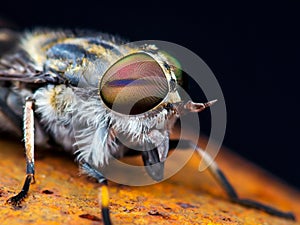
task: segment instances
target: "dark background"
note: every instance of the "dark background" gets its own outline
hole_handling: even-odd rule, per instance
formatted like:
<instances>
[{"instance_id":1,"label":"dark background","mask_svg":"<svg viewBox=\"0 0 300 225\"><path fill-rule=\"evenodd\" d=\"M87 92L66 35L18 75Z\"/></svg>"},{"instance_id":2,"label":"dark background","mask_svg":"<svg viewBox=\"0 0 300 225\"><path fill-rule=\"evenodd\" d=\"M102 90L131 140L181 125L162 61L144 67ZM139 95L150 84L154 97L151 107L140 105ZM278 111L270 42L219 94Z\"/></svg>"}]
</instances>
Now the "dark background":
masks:
<instances>
[{"instance_id":1,"label":"dark background","mask_svg":"<svg viewBox=\"0 0 300 225\"><path fill-rule=\"evenodd\" d=\"M287 1L283 4L271 3L244 5L233 4L205 3L194 5L189 2L163 4L158 2L139 2L131 5L117 2L107 3L86 1L65 3L56 1L22 2L1 3L0 16L12 22L20 28L32 28L38 26L70 28L90 28L122 36L132 40L163 40L176 43L190 49L202 58L211 68L218 80L223 91L226 102L228 124L224 144L250 160L260 165L293 185L300 187L299 134L299 85L300 37L299 25L300 19L300 6L298 1ZM204 132L209 132L209 122L204 121L209 116L203 113L204 123ZM195 90L190 90L192 97L196 100L200 100Z\"/></svg>"}]
</instances>

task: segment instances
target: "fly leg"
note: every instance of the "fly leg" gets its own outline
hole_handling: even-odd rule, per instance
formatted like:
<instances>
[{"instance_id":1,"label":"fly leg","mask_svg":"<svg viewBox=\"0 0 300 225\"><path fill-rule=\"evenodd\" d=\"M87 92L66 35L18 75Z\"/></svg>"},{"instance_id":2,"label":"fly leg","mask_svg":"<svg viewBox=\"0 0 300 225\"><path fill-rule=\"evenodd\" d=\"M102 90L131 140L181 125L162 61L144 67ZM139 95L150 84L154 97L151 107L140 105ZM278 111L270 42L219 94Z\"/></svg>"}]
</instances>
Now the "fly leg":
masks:
<instances>
[{"instance_id":1,"label":"fly leg","mask_svg":"<svg viewBox=\"0 0 300 225\"><path fill-rule=\"evenodd\" d=\"M237 203L244 206L257 209L265 212L269 214L288 219L295 220L294 214L290 212L283 212L277 209L249 199L241 199L225 175L220 169L217 164L213 160L209 154L203 150L198 146L191 141L187 140L170 140L170 149L178 147L180 149L195 149L202 158L207 165L209 170L213 176L218 182L225 191L232 202Z\"/></svg>"},{"instance_id":2,"label":"fly leg","mask_svg":"<svg viewBox=\"0 0 300 225\"><path fill-rule=\"evenodd\" d=\"M97 170L86 162L82 162L80 166L81 166L82 172L96 179L101 184L99 192L99 196L98 196L101 207L102 218L103 220L104 225L109 225L113 224L111 222L109 208L109 197L107 180L102 174L102 173Z\"/></svg>"},{"instance_id":3,"label":"fly leg","mask_svg":"<svg viewBox=\"0 0 300 225\"><path fill-rule=\"evenodd\" d=\"M16 195L8 199L7 202L15 206L18 206L25 197L27 196L29 189L31 183L34 183L34 117L33 104L34 106L33 100L28 98L25 103L24 116L24 138L25 144L26 166L26 176L24 184L22 190Z\"/></svg>"}]
</instances>

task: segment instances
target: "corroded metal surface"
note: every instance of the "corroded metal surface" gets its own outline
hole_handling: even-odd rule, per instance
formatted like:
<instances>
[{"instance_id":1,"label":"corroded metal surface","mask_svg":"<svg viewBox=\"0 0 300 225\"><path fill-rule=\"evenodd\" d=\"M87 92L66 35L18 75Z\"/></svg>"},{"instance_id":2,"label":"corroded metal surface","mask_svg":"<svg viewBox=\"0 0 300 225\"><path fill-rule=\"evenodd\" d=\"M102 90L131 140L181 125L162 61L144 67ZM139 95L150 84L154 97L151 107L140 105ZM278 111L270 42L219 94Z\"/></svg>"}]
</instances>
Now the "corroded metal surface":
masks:
<instances>
[{"instance_id":1,"label":"corroded metal surface","mask_svg":"<svg viewBox=\"0 0 300 225\"><path fill-rule=\"evenodd\" d=\"M101 215L97 200L98 190L98 184L84 176L79 176L77 167L71 156L53 150L37 151L36 168L36 183L31 186L30 194L20 208L15 209L5 203L8 198L20 191L25 175L25 162L23 150L21 143L14 143L10 141L0 140L1 149L0 154L1 159L0 164L0 218L1 224L48 224L52 225L61 224L101 224ZM271 216L267 214L253 209L249 209L229 202L224 193L208 172L198 173L199 158L195 155L185 167L172 178L159 184L143 187L131 187L110 183L110 201L111 216L114 224L257 224L300 224ZM266 172L224 149L218 156L217 161L230 180L237 189L238 193L243 197L255 199L286 211L293 211L300 220L300 193L284 184ZM135 158L136 162L141 159Z\"/></svg>"}]
</instances>

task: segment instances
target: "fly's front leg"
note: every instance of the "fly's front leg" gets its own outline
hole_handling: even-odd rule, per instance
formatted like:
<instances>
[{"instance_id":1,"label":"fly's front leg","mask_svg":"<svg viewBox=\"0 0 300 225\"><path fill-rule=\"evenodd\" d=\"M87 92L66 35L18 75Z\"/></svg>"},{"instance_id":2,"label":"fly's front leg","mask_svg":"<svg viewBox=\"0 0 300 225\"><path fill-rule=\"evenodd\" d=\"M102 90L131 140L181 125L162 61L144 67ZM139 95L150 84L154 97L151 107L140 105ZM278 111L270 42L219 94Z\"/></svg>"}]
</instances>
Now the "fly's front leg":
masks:
<instances>
[{"instance_id":1,"label":"fly's front leg","mask_svg":"<svg viewBox=\"0 0 300 225\"><path fill-rule=\"evenodd\" d=\"M234 188L224 174L213 160L210 155L203 150L191 141L187 140L170 140L170 148L174 148L178 147L180 149L195 149L202 158L202 159L207 166L209 170L214 177L220 184L225 191L232 202L248 207L253 208L267 212L269 214L288 219L295 220L294 214L289 212L283 212L277 209L249 199L241 199L238 195Z\"/></svg>"},{"instance_id":2,"label":"fly's front leg","mask_svg":"<svg viewBox=\"0 0 300 225\"><path fill-rule=\"evenodd\" d=\"M27 98L25 103L24 114L24 140L25 144L26 166L26 176L24 184L22 190L16 195L10 198L9 198L7 202L15 206L18 206L25 197L27 196L29 189L31 183L34 182L34 112L33 110L34 102L31 98Z\"/></svg>"},{"instance_id":3,"label":"fly's front leg","mask_svg":"<svg viewBox=\"0 0 300 225\"><path fill-rule=\"evenodd\" d=\"M100 172L96 169L87 163L86 162L82 162L80 166L83 173L96 179L101 185L99 191L99 196L98 196L101 207L102 218L103 220L104 225L109 225L113 224L111 222L109 208L109 195L108 190L107 179L103 176L101 172Z\"/></svg>"}]
</instances>

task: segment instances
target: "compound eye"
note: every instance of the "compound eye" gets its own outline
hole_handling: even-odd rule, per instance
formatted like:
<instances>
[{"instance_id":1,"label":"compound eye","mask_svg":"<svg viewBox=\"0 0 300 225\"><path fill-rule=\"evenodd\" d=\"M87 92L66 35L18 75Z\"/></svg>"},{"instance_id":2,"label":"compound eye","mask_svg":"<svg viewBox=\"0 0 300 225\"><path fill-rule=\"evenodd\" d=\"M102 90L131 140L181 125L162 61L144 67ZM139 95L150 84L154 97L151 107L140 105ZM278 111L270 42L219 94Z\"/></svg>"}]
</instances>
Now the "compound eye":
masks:
<instances>
[{"instance_id":1,"label":"compound eye","mask_svg":"<svg viewBox=\"0 0 300 225\"><path fill-rule=\"evenodd\" d=\"M144 53L135 53L121 59L111 66L103 76L99 84L100 96L106 106L115 111L123 114L132 115L140 114L148 111L159 105L169 92L168 82L162 69L158 63L150 56Z\"/></svg>"},{"instance_id":2,"label":"compound eye","mask_svg":"<svg viewBox=\"0 0 300 225\"><path fill-rule=\"evenodd\" d=\"M177 84L182 85L183 85L183 81L182 68L180 62L173 56L167 52L165 51L160 51L167 59L169 63L169 67L170 65L173 69L175 76L176 76Z\"/></svg>"}]
</instances>

